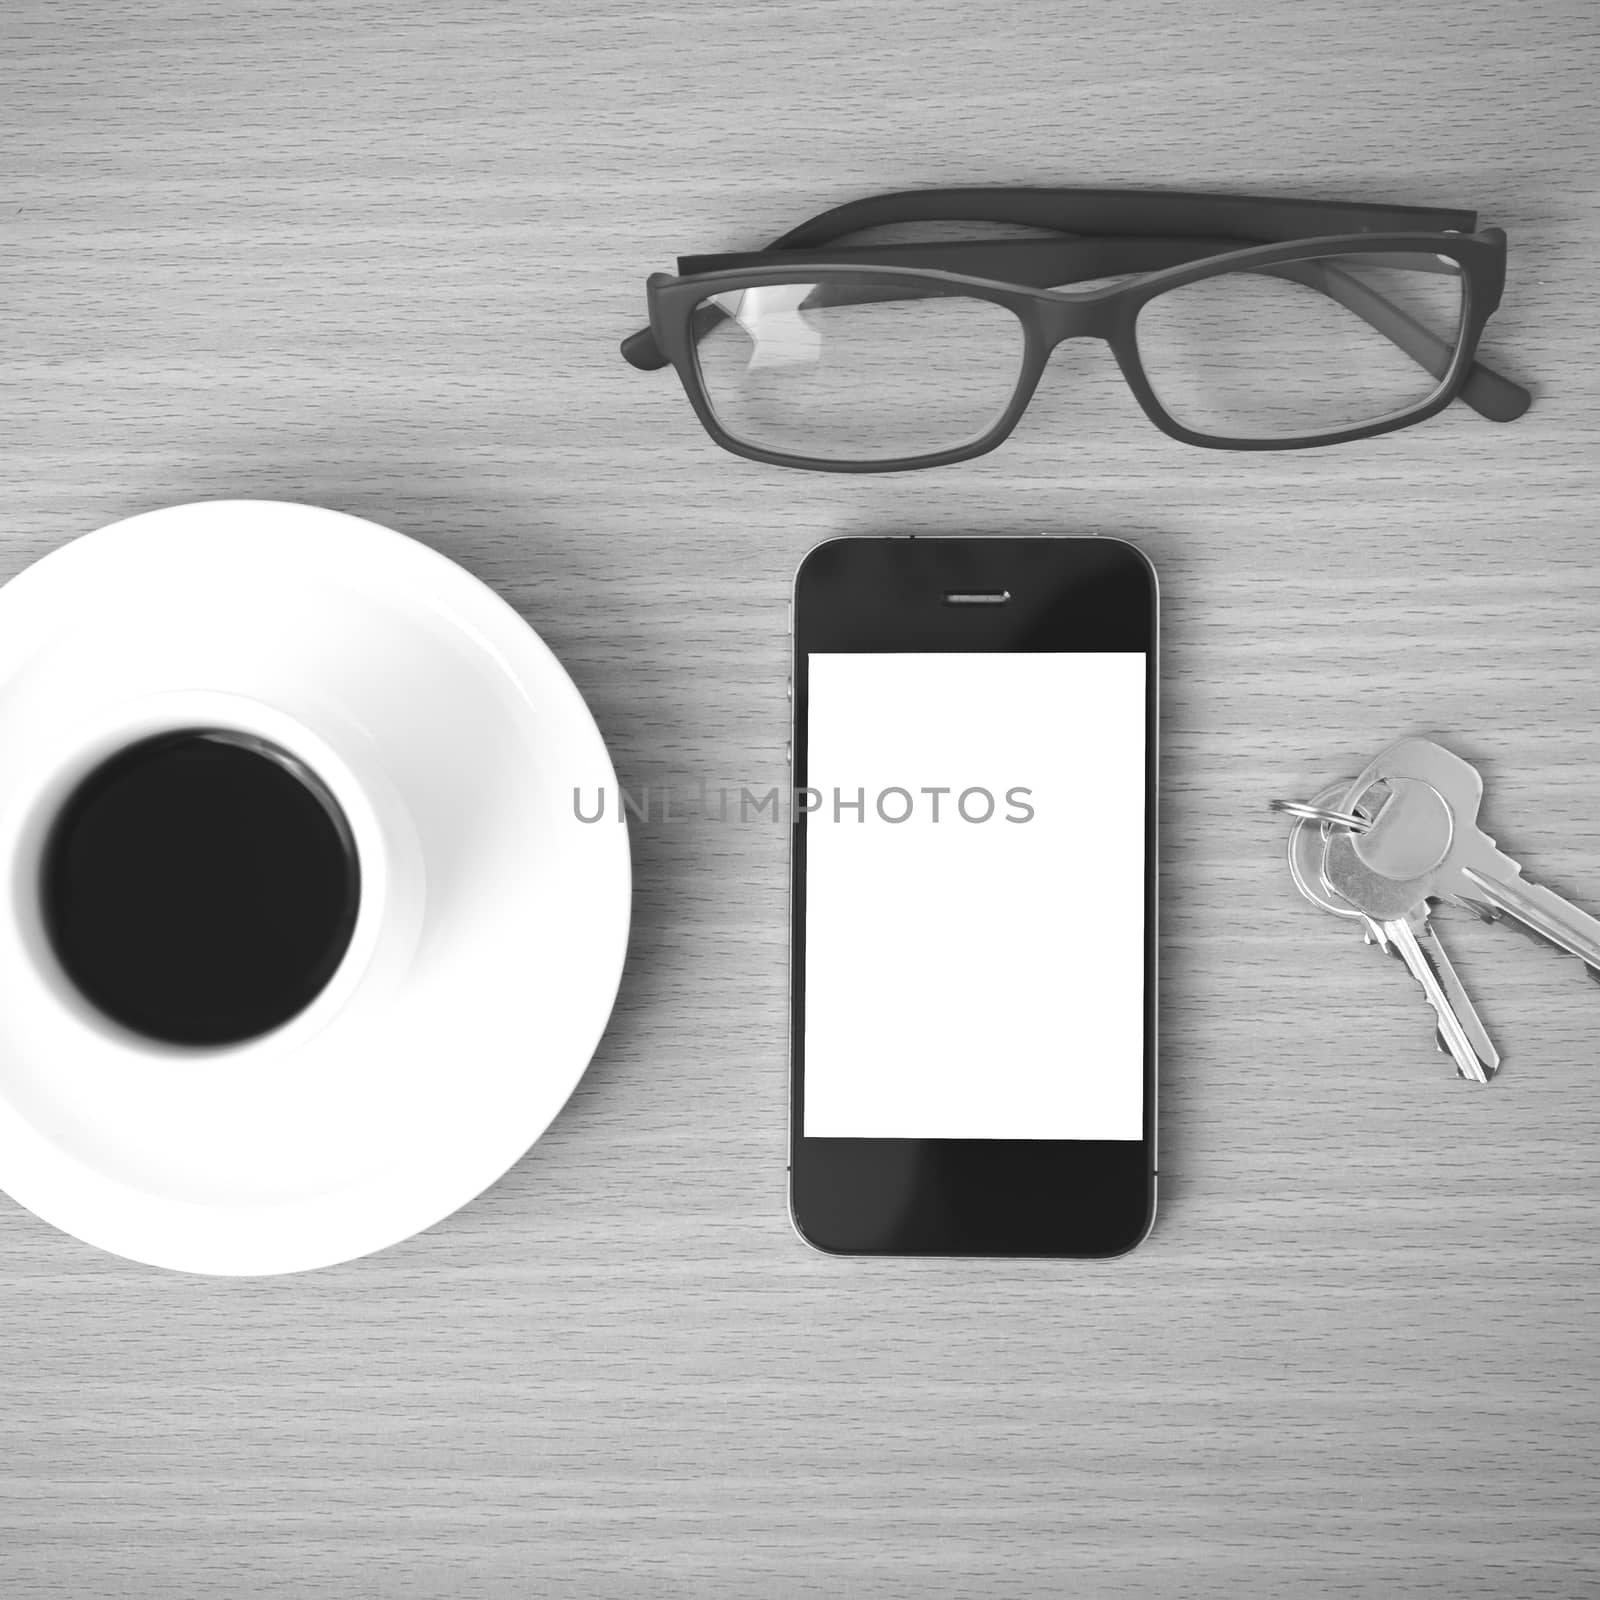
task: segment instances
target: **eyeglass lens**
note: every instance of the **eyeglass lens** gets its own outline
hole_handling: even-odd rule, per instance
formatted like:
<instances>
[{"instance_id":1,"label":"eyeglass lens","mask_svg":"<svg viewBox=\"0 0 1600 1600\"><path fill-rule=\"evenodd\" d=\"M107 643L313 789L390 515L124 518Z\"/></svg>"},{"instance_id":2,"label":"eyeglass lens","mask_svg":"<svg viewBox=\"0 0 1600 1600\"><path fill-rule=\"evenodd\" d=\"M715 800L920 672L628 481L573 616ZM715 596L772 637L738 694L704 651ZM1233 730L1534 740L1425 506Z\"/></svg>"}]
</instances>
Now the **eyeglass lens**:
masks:
<instances>
[{"instance_id":1,"label":"eyeglass lens","mask_svg":"<svg viewBox=\"0 0 1600 1600\"><path fill-rule=\"evenodd\" d=\"M1141 365L1162 407L1177 423L1195 432L1229 440L1311 438L1378 422L1418 409L1438 393L1461 339L1465 305L1462 274L1456 261L1433 254L1351 253L1220 274L1179 286L1146 302L1136 318L1135 335Z\"/></svg>"},{"instance_id":2,"label":"eyeglass lens","mask_svg":"<svg viewBox=\"0 0 1600 1600\"><path fill-rule=\"evenodd\" d=\"M1022 324L1012 312L993 302L939 292L922 281L879 282L869 287L801 282L752 287L711 297L697 307L692 320L702 385L717 419L729 434L746 443L780 453L836 461L881 461L935 454L976 441L996 426L1017 389L1026 344Z\"/></svg>"}]
</instances>

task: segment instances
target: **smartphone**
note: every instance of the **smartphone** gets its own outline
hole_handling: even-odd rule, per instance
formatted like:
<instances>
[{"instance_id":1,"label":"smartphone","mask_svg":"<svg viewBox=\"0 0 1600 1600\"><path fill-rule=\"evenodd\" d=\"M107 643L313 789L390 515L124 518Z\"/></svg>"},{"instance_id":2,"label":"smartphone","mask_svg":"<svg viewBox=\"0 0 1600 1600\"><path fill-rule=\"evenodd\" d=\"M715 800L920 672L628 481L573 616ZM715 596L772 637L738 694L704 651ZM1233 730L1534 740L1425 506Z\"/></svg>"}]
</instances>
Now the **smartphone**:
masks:
<instances>
[{"instance_id":1,"label":"smartphone","mask_svg":"<svg viewBox=\"0 0 1600 1600\"><path fill-rule=\"evenodd\" d=\"M813 548L797 570L793 600L793 735L790 1212L801 1239L828 1253L1104 1257L1127 1252L1149 1233L1156 1205L1156 749L1158 598L1153 566L1133 545L1105 537L842 537Z\"/></svg>"}]
</instances>

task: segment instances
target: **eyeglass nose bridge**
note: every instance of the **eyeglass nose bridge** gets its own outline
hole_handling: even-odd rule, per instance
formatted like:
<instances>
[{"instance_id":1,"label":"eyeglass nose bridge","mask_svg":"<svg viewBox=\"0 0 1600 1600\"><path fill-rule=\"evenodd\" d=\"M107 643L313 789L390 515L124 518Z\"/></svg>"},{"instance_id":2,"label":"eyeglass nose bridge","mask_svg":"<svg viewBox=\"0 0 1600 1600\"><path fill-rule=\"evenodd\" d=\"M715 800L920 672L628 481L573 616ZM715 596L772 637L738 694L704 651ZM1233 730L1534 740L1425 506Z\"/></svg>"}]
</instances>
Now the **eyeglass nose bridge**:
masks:
<instances>
[{"instance_id":1,"label":"eyeglass nose bridge","mask_svg":"<svg viewBox=\"0 0 1600 1600\"><path fill-rule=\"evenodd\" d=\"M1047 351L1052 351L1063 341L1076 338L1096 338L1112 343L1120 315L1114 301L1100 298L1074 300L1041 294L1035 302L1038 332Z\"/></svg>"}]
</instances>

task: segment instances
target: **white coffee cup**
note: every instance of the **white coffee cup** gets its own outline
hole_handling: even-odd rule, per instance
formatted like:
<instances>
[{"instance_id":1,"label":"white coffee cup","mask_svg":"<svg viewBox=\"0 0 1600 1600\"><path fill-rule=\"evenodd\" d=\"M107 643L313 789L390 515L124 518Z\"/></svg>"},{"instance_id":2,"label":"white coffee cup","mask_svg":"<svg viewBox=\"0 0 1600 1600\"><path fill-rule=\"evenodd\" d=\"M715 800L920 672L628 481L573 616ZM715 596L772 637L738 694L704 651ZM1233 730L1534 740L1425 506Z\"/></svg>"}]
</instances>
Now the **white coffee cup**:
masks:
<instances>
[{"instance_id":1,"label":"white coffee cup","mask_svg":"<svg viewBox=\"0 0 1600 1600\"><path fill-rule=\"evenodd\" d=\"M0 917L0 969L8 973L7 1002L43 1048L181 1066L212 1065L221 1057L246 1068L297 1049L350 1009L380 1005L402 979L421 927L426 885L421 851L407 810L372 752L364 748L359 728L334 725L322 730L256 699L236 694L194 690L150 694L101 706L90 716L7 756L14 771L10 802L0 814L0 860L5 876L4 915ZM90 773L121 751L153 736L200 729L234 732L275 746L313 771L344 815L359 865L359 900L349 942L330 979L300 1012L270 1031L235 1044L200 1046L167 1043L132 1031L99 1011L64 971L45 930L41 898L41 870L45 843L64 803Z\"/></svg>"}]
</instances>

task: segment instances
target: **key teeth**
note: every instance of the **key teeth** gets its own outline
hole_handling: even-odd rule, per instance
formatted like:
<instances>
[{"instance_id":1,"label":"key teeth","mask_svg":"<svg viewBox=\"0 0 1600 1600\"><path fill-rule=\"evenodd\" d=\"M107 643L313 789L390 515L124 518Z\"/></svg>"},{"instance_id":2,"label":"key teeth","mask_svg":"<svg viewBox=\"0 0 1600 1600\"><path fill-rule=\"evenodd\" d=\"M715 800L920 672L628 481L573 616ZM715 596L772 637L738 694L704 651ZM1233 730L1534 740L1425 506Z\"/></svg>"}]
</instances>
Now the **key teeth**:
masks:
<instances>
[{"instance_id":1,"label":"key teeth","mask_svg":"<svg viewBox=\"0 0 1600 1600\"><path fill-rule=\"evenodd\" d=\"M1462 1083L1478 1083L1477 1078L1473 1077L1462 1064L1450 1055L1450 1045L1445 1044L1445 1031L1440 1027L1434 1027L1434 1048L1443 1056L1449 1056L1456 1069L1456 1077L1461 1078ZM1493 1065L1478 1055L1478 1067L1483 1070L1483 1078L1493 1078L1500 1068L1497 1061Z\"/></svg>"},{"instance_id":2,"label":"key teeth","mask_svg":"<svg viewBox=\"0 0 1600 1600\"><path fill-rule=\"evenodd\" d=\"M1484 1075L1484 1081L1492 1081L1499 1072L1499 1062L1492 1063L1476 1056L1479 1066ZM1435 1046L1437 1051L1448 1058L1454 1059L1441 1028L1435 1028ZM1455 1065L1457 1078L1470 1083L1479 1083L1458 1061Z\"/></svg>"},{"instance_id":3,"label":"key teeth","mask_svg":"<svg viewBox=\"0 0 1600 1600\"><path fill-rule=\"evenodd\" d=\"M1458 1079L1466 1082L1481 1085L1494 1080L1500 1071L1500 1063L1485 1060L1481 1057L1476 1057L1479 1067L1483 1074L1483 1080L1477 1079L1458 1063L1454 1063ZM1442 1030L1435 1029L1435 1045L1440 1054L1453 1059Z\"/></svg>"}]
</instances>

